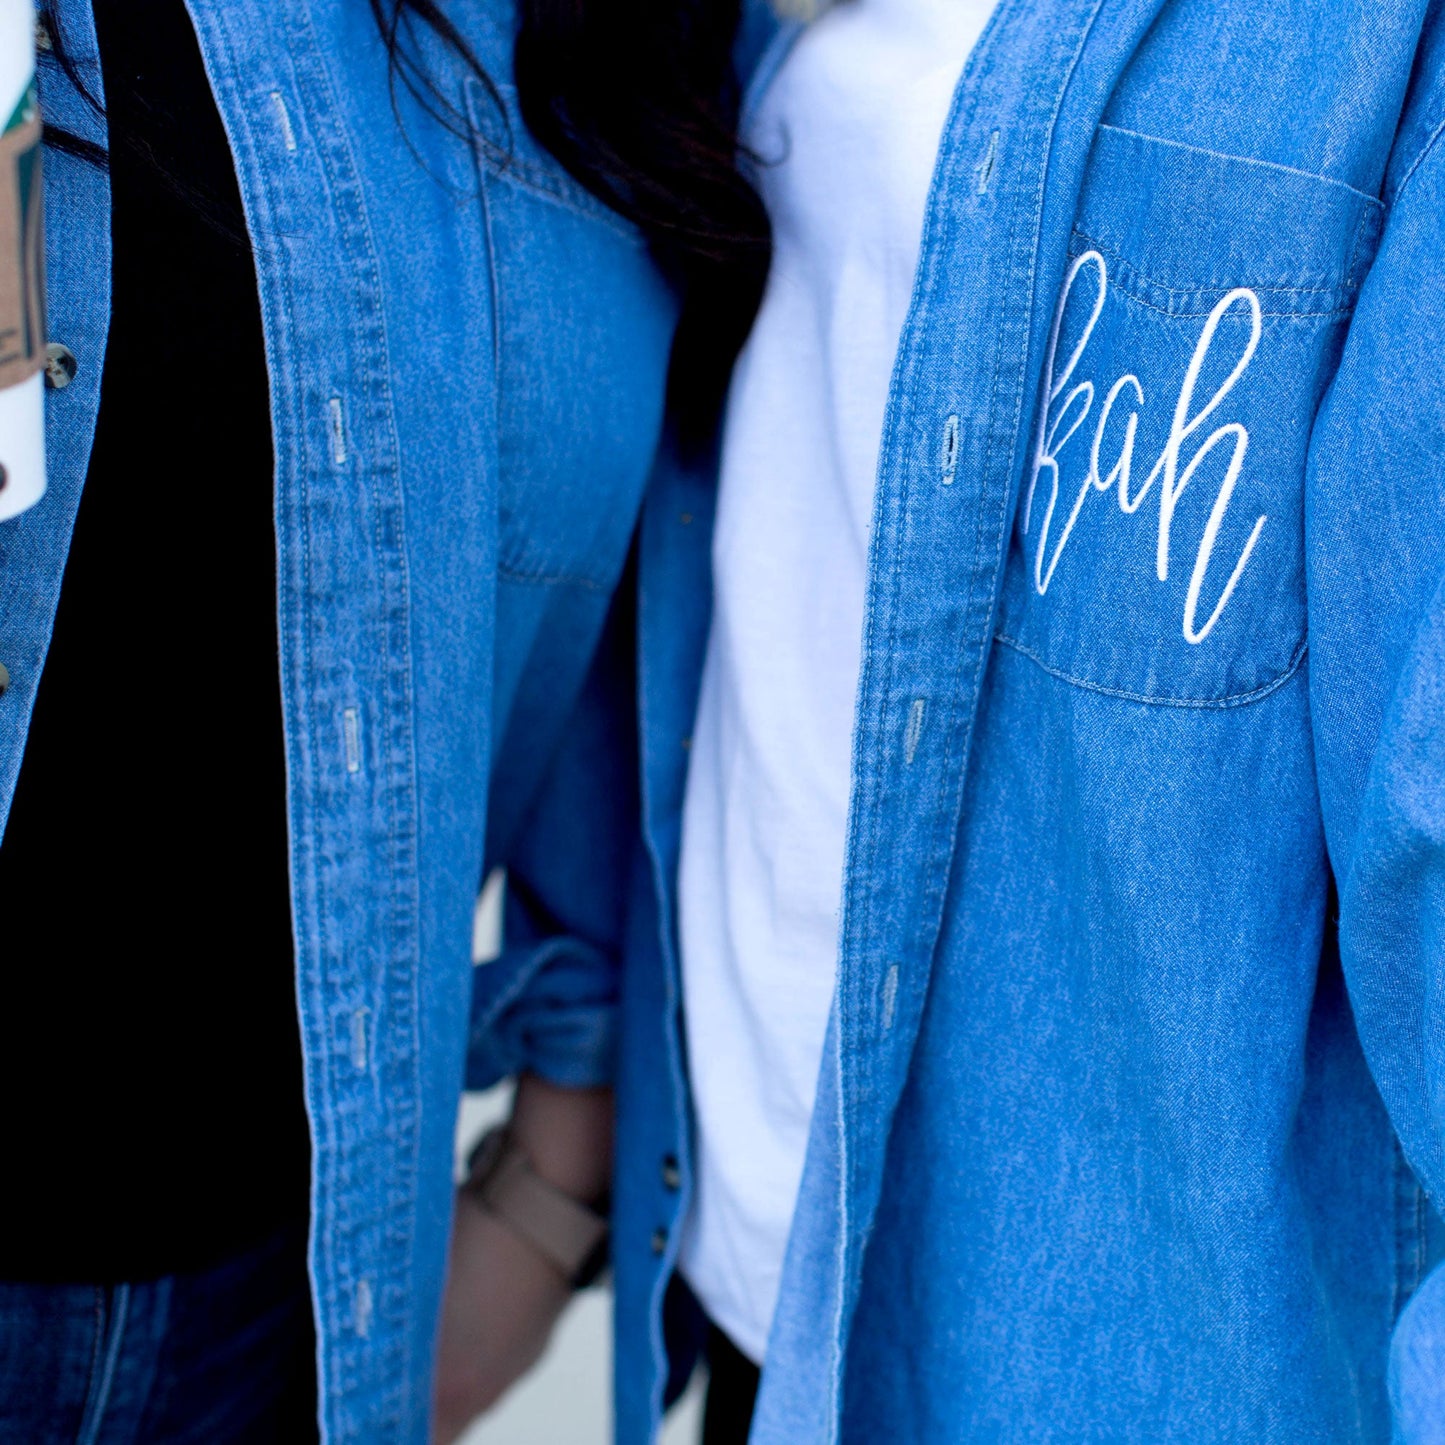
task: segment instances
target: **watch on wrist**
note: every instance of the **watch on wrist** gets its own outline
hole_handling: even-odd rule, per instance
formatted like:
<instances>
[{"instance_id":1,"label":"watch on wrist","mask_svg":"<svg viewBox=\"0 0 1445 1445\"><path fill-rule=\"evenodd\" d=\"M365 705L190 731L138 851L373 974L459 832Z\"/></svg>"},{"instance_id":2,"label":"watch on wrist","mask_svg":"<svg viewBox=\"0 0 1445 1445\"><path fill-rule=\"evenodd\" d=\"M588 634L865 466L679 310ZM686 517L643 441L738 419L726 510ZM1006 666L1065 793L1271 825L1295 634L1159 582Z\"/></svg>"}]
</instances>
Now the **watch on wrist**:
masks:
<instances>
[{"instance_id":1,"label":"watch on wrist","mask_svg":"<svg viewBox=\"0 0 1445 1445\"><path fill-rule=\"evenodd\" d=\"M506 1126L499 1126L485 1133L468 1157L468 1174L461 1190L555 1266L574 1289L584 1288L596 1280L608 1263L609 1226L605 1217L537 1175L528 1156Z\"/></svg>"}]
</instances>

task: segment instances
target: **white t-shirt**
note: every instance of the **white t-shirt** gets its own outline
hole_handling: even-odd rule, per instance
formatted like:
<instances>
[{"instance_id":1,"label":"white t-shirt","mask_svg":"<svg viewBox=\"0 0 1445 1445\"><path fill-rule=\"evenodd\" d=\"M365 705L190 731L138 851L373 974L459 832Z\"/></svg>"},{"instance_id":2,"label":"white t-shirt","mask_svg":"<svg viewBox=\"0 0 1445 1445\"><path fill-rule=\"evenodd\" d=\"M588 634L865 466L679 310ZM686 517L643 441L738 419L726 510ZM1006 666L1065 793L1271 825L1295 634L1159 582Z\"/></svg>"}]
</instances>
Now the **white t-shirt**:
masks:
<instances>
[{"instance_id":1,"label":"white t-shirt","mask_svg":"<svg viewBox=\"0 0 1445 1445\"><path fill-rule=\"evenodd\" d=\"M804 33L774 79L746 139L763 160L761 190L774 226L774 258L763 305L732 380L724 438L714 557L716 597L686 791L680 879L680 923L685 1016L697 1127L697 1187L681 1244L680 1269L714 1322L755 1362L763 1358L801 1173L835 978L851 752L878 453L891 372L911 294L931 173L958 77L995 0L843 0Z\"/></svg>"}]
</instances>

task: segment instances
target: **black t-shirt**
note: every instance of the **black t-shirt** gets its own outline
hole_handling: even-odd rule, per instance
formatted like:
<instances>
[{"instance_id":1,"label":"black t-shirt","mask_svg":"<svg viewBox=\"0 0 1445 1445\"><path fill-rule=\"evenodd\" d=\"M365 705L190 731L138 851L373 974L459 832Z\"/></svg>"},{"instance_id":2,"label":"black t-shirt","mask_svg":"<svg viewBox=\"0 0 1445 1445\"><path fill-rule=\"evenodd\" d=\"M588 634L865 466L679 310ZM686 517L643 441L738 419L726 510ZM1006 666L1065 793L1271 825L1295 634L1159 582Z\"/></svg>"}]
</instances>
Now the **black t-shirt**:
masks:
<instances>
[{"instance_id":1,"label":"black t-shirt","mask_svg":"<svg viewBox=\"0 0 1445 1445\"><path fill-rule=\"evenodd\" d=\"M284 750L277 650L272 456L267 375L254 269L228 146L182 0L95 0L111 141L113 305L97 432L48 657L0 861L0 906L6 921L0 987L0 1087L6 1127L0 1162L0 1278L104 1280L172 1273L216 1261L306 1211L308 1166L288 881Z\"/></svg>"}]
</instances>

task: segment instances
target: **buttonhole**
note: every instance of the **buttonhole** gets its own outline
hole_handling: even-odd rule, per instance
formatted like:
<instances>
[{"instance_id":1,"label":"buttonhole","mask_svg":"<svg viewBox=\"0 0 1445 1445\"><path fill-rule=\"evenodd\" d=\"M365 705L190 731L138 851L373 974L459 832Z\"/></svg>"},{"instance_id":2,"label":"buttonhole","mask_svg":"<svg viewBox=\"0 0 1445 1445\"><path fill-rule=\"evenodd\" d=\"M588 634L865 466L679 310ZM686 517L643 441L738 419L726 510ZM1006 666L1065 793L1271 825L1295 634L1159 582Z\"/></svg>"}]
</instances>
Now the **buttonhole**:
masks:
<instances>
[{"instance_id":1,"label":"buttonhole","mask_svg":"<svg viewBox=\"0 0 1445 1445\"><path fill-rule=\"evenodd\" d=\"M883 1029L886 1033L891 1030L894 1021L899 983L899 967L895 964L890 966L885 976L882 988L882 1017Z\"/></svg>"},{"instance_id":2,"label":"buttonhole","mask_svg":"<svg viewBox=\"0 0 1445 1445\"><path fill-rule=\"evenodd\" d=\"M367 1034L369 1009L364 1006L353 1011L351 1018L351 1057L353 1065L358 1072L365 1072L368 1066L368 1038Z\"/></svg>"},{"instance_id":3,"label":"buttonhole","mask_svg":"<svg viewBox=\"0 0 1445 1445\"><path fill-rule=\"evenodd\" d=\"M297 142L286 103L280 91L272 91L270 97L281 133L285 149L289 152L296 152Z\"/></svg>"},{"instance_id":4,"label":"buttonhole","mask_svg":"<svg viewBox=\"0 0 1445 1445\"><path fill-rule=\"evenodd\" d=\"M1000 132L995 130L990 135L985 152L975 171L977 184L976 189L979 196L986 194L995 165L1000 138Z\"/></svg>"},{"instance_id":5,"label":"buttonhole","mask_svg":"<svg viewBox=\"0 0 1445 1445\"><path fill-rule=\"evenodd\" d=\"M942 481L944 485L951 485L955 475L958 455L960 422L957 414L951 414L946 419L944 429L941 458L942 468Z\"/></svg>"},{"instance_id":6,"label":"buttonhole","mask_svg":"<svg viewBox=\"0 0 1445 1445\"><path fill-rule=\"evenodd\" d=\"M348 456L342 402L339 397L332 397L329 402L331 446L333 462L338 466L345 464Z\"/></svg>"},{"instance_id":7,"label":"buttonhole","mask_svg":"<svg viewBox=\"0 0 1445 1445\"><path fill-rule=\"evenodd\" d=\"M359 708L349 707L343 711L343 730L347 773L354 774L359 773L361 766L361 754L359 734Z\"/></svg>"},{"instance_id":8,"label":"buttonhole","mask_svg":"<svg viewBox=\"0 0 1445 1445\"><path fill-rule=\"evenodd\" d=\"M923 727L925 711L925 701L917 698L911 705L905 731L904 748L906 764L910 765L914 762Z\"/></svg>"}]
</instances>

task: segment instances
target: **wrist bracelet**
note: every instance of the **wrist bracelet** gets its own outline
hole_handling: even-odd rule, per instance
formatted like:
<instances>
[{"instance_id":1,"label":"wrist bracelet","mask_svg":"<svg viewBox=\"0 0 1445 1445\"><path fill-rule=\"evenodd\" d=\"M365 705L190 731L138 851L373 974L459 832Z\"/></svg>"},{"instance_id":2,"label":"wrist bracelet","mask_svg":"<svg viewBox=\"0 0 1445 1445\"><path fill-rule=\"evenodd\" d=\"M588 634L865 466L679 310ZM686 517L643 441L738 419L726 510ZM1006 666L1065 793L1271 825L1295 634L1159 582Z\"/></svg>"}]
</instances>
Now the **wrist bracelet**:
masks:
<instances>
[{"instance_id":1,"label":"wrist bracelet","mask_svg":"<svg viewBox=\"0 0 1445 1445\"><path fill-rule=\"evenodd\" d=\"M505 1125L486 1132L468 1158L468 1176L461 1190L501 1223L523 1239L560 1271L575 1290L593 1283L607 1264L609 1227L606 1218L540 1177L533 1168L529 1157Z\"/></svg>"}]
</instances>

